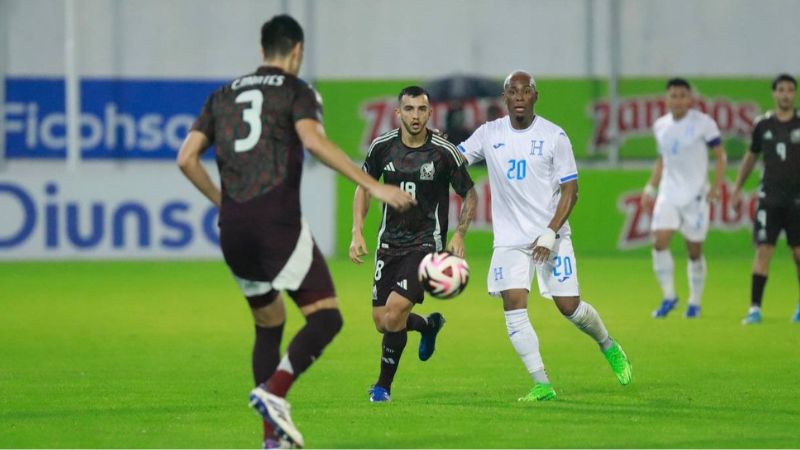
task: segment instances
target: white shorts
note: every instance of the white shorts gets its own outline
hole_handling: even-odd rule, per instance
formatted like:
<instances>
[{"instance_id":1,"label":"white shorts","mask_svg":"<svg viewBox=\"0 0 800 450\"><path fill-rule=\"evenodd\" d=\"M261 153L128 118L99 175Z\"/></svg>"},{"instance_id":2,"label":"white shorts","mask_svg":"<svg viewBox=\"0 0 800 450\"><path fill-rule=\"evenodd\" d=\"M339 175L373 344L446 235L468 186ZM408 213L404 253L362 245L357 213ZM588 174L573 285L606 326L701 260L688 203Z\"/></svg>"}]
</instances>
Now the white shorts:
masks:
<instances>
[{"instance_id":1,"label":"white shorts","mask_svg":"<svg viewBox=\"0 0 800 450\"><path fill-rule=\"evenodd\" d=\"M661 230L680 230L685 239L692 242L703 242L707 235L709 227L710 211L710 206L706 199L705 194L696 198L688 204L680 207L672 203L663 196L658 196L654 209L651 227L652 231Z\"/></svg>"},{"instance_id":2,"label":"white shorts","mask_svg":"<svg viewBox=\"0 0 800 450\"><path fill-rule=\"evenodd\" d=\"M487 280L489 295L499 296L502 291L513 289L525 289L530 291L534 273L536 273L540 294L544 297L551 299L555 296L579 296L579 290L577 276L577 267L571 240L569 236L557 239L549 263L542 265L535 265L532 258L532 251L525 246L513 247L498 247L494 248Z\"/></svg>"}]
</instances>

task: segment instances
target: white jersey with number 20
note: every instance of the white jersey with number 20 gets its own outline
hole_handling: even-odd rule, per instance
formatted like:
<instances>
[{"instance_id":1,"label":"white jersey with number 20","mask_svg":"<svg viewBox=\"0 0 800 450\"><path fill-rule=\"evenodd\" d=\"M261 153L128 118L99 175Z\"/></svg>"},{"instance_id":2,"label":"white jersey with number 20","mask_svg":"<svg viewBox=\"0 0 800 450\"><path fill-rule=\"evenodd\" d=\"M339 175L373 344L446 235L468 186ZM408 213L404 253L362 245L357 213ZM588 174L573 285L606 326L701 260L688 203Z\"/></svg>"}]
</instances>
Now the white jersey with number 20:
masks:
<instances>
[{"instance_id":1,"label":"white jersey with number 20","mask_svg":"<svg viewBox=\"0 0 800 450\"><path fill-rule=\"evenodd\" d=\"M471 165L484 159L488 168L491 188L492 219L494 239L494 247L517 246L531 244L542 233L554 216L560 196L560 184L577 179L577 169L570 141L563 129L542 117L536 116L532 124L525 130L513 129L508 116L481 125L466 141L457 146ZM568 236L570 232L569 224L566 222L558 232L562 236Z\"/></svg>"}]
</instances>

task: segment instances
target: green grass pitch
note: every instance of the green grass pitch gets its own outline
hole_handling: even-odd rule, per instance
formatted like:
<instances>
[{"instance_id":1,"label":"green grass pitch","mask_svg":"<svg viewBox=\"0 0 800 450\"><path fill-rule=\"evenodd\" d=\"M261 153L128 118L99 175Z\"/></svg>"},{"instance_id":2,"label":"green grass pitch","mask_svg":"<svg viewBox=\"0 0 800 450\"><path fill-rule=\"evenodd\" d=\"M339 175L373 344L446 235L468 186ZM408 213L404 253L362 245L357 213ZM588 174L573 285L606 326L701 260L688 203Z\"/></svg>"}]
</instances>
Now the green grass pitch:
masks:
<instances>
[{"instance_id":1,"label":"green grass pitch","mask_svg":"<svg viewBox=\"0 0 800 450\"><path fill-rule=\"evenodd\" d=\"M578 267L583 297L596 306L613 336L623 344L634 365L634 383L621 388L593 342L562 318L550 302L533 295L530 308L548 371L560 398L554 402L522 405L516 401L532 384L507 338L500 303L484 294L487 257L472 258L473 276L468 291L453 301L426 300L416 311L426 314L439 309L448 320L433 358L424 364L415 357L419 336L412 333L396 379L391 404L368 404L367 389L377 376L380 344L370 319L370 268L339 260L330 262L345 319L343 332L289 394L295 420L310 447L334 448L637 447L800 447L800 325L788 322L797 302L797 276L784 245L776 254L765 296L764 324L750 328L739 325L749 298L749 259L708 256L709 272L702 320L686 321L680 311L662 322L649 318L660 297L647 257L582 257L578 248ZM0 447L253 448L260 444L260 422L245 404L251 383L250 360L253 320L222 262L64 263L3 263L0 271ZM676 276L681 297L686 298L685 259L676 258ZM284 346L303 321L291 307Z\"/></svg>"}]
</instances>

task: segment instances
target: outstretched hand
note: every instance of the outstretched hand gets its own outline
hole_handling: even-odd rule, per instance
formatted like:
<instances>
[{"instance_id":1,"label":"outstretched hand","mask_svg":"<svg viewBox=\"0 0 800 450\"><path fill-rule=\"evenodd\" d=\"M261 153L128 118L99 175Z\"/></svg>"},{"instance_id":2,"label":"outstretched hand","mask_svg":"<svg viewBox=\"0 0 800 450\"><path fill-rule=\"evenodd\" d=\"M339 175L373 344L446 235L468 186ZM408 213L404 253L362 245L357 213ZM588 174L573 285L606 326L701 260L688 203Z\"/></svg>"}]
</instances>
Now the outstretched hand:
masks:
<instances>
[{"instance_id":1,"label":"outstretched hand","mask_svg":"<svg viewBox=\"0 0 800 450\"><path fill-rule=\"evenodd\" d=\"M383 184L377 183L370 191L370 195L385 203L394 209L402 212L417 204L416 200L407 193L403 191L397 186Z\"/></svg>"}]
</instances>

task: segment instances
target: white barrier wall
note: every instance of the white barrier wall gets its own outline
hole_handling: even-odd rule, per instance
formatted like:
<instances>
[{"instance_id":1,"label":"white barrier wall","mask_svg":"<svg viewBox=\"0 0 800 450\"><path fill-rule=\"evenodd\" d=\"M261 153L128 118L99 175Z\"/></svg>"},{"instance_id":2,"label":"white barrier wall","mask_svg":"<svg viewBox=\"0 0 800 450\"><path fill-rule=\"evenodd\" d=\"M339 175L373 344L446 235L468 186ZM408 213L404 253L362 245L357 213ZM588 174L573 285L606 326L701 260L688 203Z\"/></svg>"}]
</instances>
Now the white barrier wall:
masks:
<instances>
[{"instance_id":1,"label":"white barrier wall","mask_svg":"<svg viewBox=\"0 0 800 450\"><path fill-rule=\"evenodd\" d=\"M20 259L95 259L198 258L221 258L218 242L217 211L183 176L175 164L151 161L107 162L83 162L78 172L64 171L62 161L11 161L7 171L0 173L0 260ZM308 161L305 166L301 197L305 207L303 211L321 250L327 255L334 252L335 195L333 173L319 163ZM216 177L216 167L212 164L205 164L209 171Z\"/></svg>"},{"instance_id":2,"label":"white barrier wall","mask_svg":"<svg viewBox=\"0 0 800 450\"><path fill-rule=\"evenodd\" d=\"M259 27L268 17L280 12L283 4L306 26L308 44L304 71L313 78L433 78L457 72L497 77L517 68L526 68L541 76L605 76L608 72L609 0L285 0L139 0L133 1L75 0L78 19L78 64L81 74L95 76L229 78L251 70L259 62ZM800 72L800 60L794 56L800 37L799 0L621 0L622 76L709 75L750 75L771 76L780 71ZM60 0L3 0L7 37L8 73L14 75L63 75L64 2Z\"/></svg>"}]
</instances>

